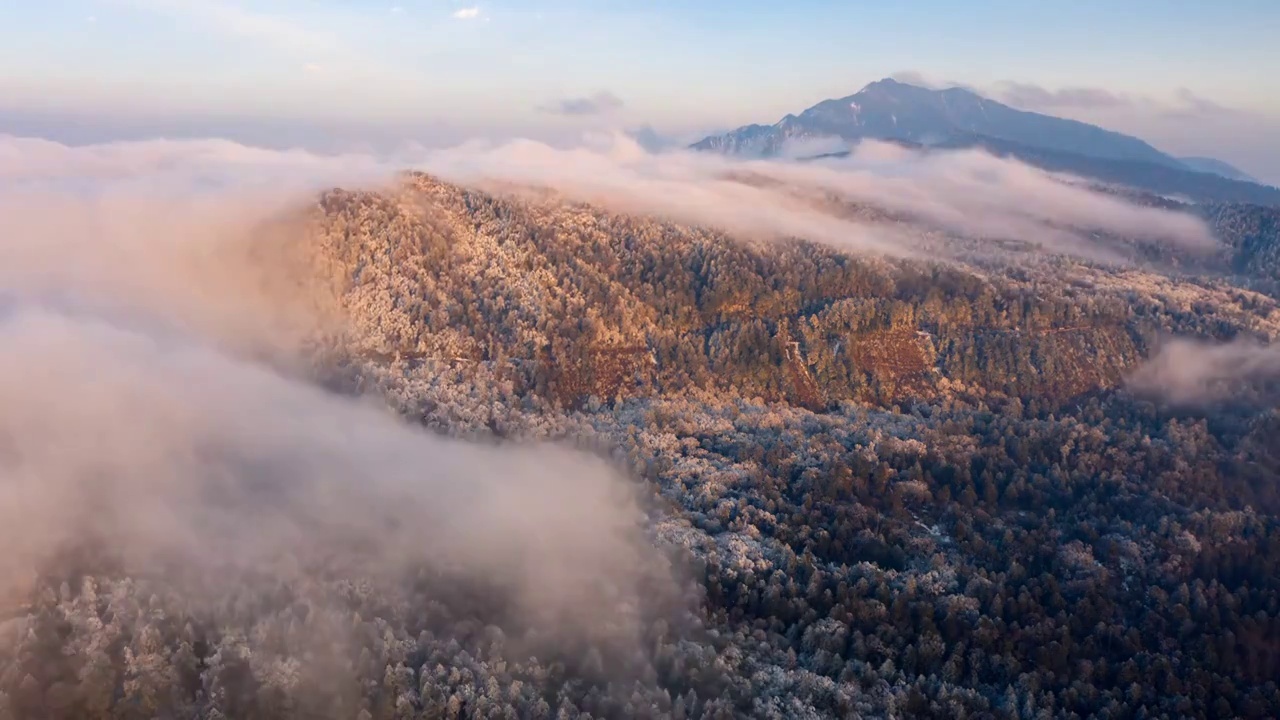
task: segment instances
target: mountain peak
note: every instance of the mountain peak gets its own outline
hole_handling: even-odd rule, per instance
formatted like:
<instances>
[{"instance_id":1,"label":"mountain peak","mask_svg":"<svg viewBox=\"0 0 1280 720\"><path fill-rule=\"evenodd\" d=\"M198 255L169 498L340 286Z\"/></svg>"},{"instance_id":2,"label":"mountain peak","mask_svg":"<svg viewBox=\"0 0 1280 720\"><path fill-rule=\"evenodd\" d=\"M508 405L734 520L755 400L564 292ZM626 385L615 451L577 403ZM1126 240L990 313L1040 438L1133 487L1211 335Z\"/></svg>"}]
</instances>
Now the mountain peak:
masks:
<instances>
[{"instance_id":1,"label":"mountain peak","mask_svg":"<svg viewBox=\"0 0 1280 720\"><path fill-rule=\"evenodd\" d=\"M787 156L797 148L834 143L852 144L869 139L928 146L977 147L1018 158L1033 165L1165 193L1173 192L1208 200L1234 199L1262 203L1276 202L1279 190L1252 183L1241 171L1214 160L1201 158L1176 159L1138 138L1074 120L1020 110L985 97L962 85L936 90L887 77L868 84L853 95L821 101L798 114L789 114L772 125L752 124L727 133L710 136L692 145L691 149L746 156Z\"/></svg>"},{"instance_id":2,"label":"mountain peak","mask_svg":"<svg viewBox=\"0 0 1280 720\"><path fill-rule=\"evenodd\" d=\"M881 89L891 89L899 87L911 87L909 84L901 82L890 77L886 77L869 83L862 88L859 93Z\"/></svg>"},{"instance_id":3,"label":"mountain peak","mask_svg":"<svg viewBox=\"0 0 1280 720\"><path fill-rule=\"evenodd\" d=\"M925 97L939 92L929 88L899 81L892 78L884 78L867 84L851 97Z\"/></svg>"},{"instance_id":4,"label":"mountain peak","mask_svg":"<svg viewBox=\"0 0 1280 720\"><path fill-rule=\"evenodd\" d=\"M741 154L779 154L784 143L792 140L836 137L849 142L867 138L916 142L932 142L977 137L1110 160L1137 161L1186 170L1182 163L1139 139L1077 121L1022 111L986 98L967 88L957 87L935 90L885 77L868 84L852 96L823 101L772 126L754 126L700 142L694 148Z\"/></svg>"}]
</instances>

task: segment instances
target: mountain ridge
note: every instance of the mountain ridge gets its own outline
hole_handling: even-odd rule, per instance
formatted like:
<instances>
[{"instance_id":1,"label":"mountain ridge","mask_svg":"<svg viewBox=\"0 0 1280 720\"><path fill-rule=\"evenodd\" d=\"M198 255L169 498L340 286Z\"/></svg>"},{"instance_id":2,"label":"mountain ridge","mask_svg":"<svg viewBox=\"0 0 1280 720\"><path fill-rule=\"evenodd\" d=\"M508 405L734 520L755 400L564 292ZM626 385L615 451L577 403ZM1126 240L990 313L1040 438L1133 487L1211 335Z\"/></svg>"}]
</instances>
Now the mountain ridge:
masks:
<instances>
[{"instance_id":1,"label":"mountain ridge","mask_svg":"<svg viewBox=\"0 0 1280 720\"><path fill-rule=\"evenodd\" d=\"M1232 179L1215 174L1170 168L1152 163L1087 157L1077 154L1030 146L978 136L958 136L929 144L894 139L884 140L909 149L927 152L968 149L979 149L1000 157L1012 158L1045 170L1080 175L1111 185L1121 185L1161 196L1171 196L1199 203L1231 203L1266 206L1280 206L1280 189L1259 183ZM798 158L807 161L850 156L853 150L816 153Z\"/></svg>"},{"instance_id":2,"label":"mountain ridge","mask_svg":"<svg viewBox=\"0 0 1280 720\"><path fill-rule=\"evenodd\" d=\"M933 90L890 79L871 82L852 95L821 101L797 115L789 114L773 126L749 125L720 137L734 137L746 130L748 136L771 127L785 138L823 133L848 140L869 137L911 140L928 144L936 138L961 133L1024 143L1030 140L1050 148L1107 158L1143 160L1173 167L1183 167L1178 160L1141 140L1082 122L1016 109L959 87ZM716 143L711 137L695 144L695 148L707 149ZM1051 130L1064 138L1043 137Z\"/></svg>"},{"instance_id":3,"label":"mountain ridge","mask_svg":"<svg viewBox=\"0 0 1280 720\"><path fill-rule=\"evenodd\" d=\"M1260 184L1266 184L1261 181L1227 162L1212 157L1190 156L1184 156L1177 158L1181 163L1196 171L1217 175L1230 179Z\"/></svg>"},{"instance_id":4,"label":"mountain ridge","mask_svg":"<svg viewBox=\"0 0 1280 720\"><path fill-rule=\"evenodd\" d=\"M1161 336L1280 340L1280 303L1211 273L1197 277L1067 261L1009 265L989 274L926 258L888 262L807 240L769 242L551 197L492 191L409 170L394 187L327 190L289 217L292 231L254 236L254 268L290 270L280 288L337 308L337 331L315 354L315 384L361 400L277 392L274 372L214 374L241 355L164 373L205 393L197 405L125 384L125 402L98 402L99 372L9 372L4 396L62 412L84 424L41 448L16 429L32 420L14 412L0 469L47 457L32 482L81 465L93 512L62 515L77 520L0 602L0 717L59 720L131 717L383 718L404 717L1016 717L1050 707L1064 715L1169 715L1280 716L1275 611L1280 593L1280 477L1278 377L1192 387L1201 354L1237 365L1267 351L1254 344L1160 347ZM153 431L141 436L147 474L197 478L193 485L142 484L160 503L98 505L103 478L135 469L118 461L65 463L73 437L111 424L130 400L155 396L140 428L182 427L210 414L230 428L198 438ZM202 497L190 531L235 530L237 544L182 541L195 555L142 552L97 530L137 507L183 510ZM1240 270L1276 278L1276 212L1231 205L1214 218ZM610 496L576 510L593 477L532 450L559 444L592 455ZM1226 410L1167 408L1142 389L1164 384L1217 397L1240 393ZM155 362L107 378L144 378L168 367L169 345L144 341L136 358ZM275 552L229 553L165 575L172 562L240 546L242 533ZM80 382L62 403L24 387L42 376ZM56 347L63 326L20 325L5 335ZM540 466L564 481L562 494L525 493ZM591 544L610 551L579 556L561 548ZM77 352L99 371L109 353ZM465 439L486 463L455 454ZM239 413L238 394L262 398Z\"/></svg>"},{"instance_id":5,"label":"mountain ridge","mask_svg":"<svg viewBox=\"0 0 1280 720\"><path fill-rule=\"evenodd\" d=\"M1280 205L1280 190L1258 182L1226 163L1210 158L1177 158L1138 138L1086 123L1013 108L961 87L934 90L886 78L867 85L853 95L821 101L798 114L788 114L773 125L749 124L720 135L711 135L689 146L692 150L744 156L775 157L787 154L788 147L798 142L837 139L846 143L868 139L901 141L922 146L951 148L979 147L1051 170L1066 171L1160 193L1178 193L1198 201L1229 201Z\"/></svg>"}]
</instances>

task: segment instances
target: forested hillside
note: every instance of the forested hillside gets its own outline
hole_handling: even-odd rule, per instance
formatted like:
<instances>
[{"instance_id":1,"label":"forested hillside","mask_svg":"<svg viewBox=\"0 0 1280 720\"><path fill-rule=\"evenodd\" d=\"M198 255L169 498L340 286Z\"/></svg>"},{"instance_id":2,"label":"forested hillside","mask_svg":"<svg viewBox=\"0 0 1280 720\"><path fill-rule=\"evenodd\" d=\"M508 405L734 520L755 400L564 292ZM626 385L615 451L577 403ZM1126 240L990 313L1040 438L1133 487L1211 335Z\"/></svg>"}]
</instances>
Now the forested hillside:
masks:
<instances>
[{"instance_id":1,"label":"forested hillside","mask_svg":"<svg viewBox=\"0 0 1280 720\"><path fill-rule=\"evenodd\" d=\"M748 244L714 231L601 212L586 206L538 204L461 189L418 175L411 189L396 197L335 191L324 197L326 255L340 259L343 274L353 277L346 301L362 325L357 344L367 357L413 361L456 359L519 371L537 395L568 409L637 396L682 393L694 388L825 410L853 400L884 406L907 400L935 402L964 393L1018 398L1050 408L1116 385L1160 336L1173 333L1228 340L1242 334L1270 340L1280 329L1276 299L1230 284L1221 273L1173 278L1139 266L1104 268L1064 259L1030 267L997 266L980 272L953 265L865 259L806 242ZM1267 247L1275 247L1275 234L1256 217L1225 206L1216 219L1235 238L1224 251L1238 271L1265 280Z\"/></svg>"},{"instance_id":2,"label":"forested hillside","mask_svg":"<svg viewBox=\"0 0 1280 720\"><path fill-rule=\"evenodd\" d=\"M392 191L326 191L308 216L315 230L303 248L350 323L322 343L314 373L336 392L371 395L438 433L486 442L561 440L610 460L640 497L642 545L631 596L601 578L599 617L558 636L508 606L501 583L458 583L432 569L390 582L338 574L328 564L299 562L298 574L217 589L201 603L82 552L45 568L0 628L0 718L398 718L1275 717L1280 714L1280 421L1276 375L1231 377L1231 395L1208 404L1174 405L1126 384L1171 335L1266 344L1280 338L1280 241L1274 212L1253 206L1215 206L1204 211L1225 247L1216 262L1171 264L1159 258L1114 267L1056 256L1013 266L874 259L803 241L747 242L717 231L538 198L466 189L417 173ZM340 630L345 644L317 645Z\"/></svg>"},{"instance_id":3,"label":"forested hillside","mask_svg":"<svg viewBox=\"0 0 1280 720\"><path fill-rule=\"evenodd\" d=\"M1244 278L1244 282L1255 283L1273 296L1280 294L1280 209L1247 205L1227 204L1208 206L1202 211L1231 251L1230 255L1233 270Z\"/></svg>"}]
</instances>

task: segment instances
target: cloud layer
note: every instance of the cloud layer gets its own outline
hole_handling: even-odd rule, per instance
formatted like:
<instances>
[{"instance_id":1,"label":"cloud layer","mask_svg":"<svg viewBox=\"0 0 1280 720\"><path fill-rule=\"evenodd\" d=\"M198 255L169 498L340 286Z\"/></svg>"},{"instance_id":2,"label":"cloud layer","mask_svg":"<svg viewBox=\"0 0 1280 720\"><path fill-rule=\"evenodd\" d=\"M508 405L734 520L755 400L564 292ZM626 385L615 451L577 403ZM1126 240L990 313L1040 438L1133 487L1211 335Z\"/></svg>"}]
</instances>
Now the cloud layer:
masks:
<instances>
[{"instance_id":1,"label":"cloud layer","mask_svg":"<svg viewBox=\"0 0 1280 720\"><path fill-rule=\"evenodd\" d=\"M388 582L425 567L465 579L510 585L532 612L590 613L580 600L601 583L623 588L638 562L638 547L627 539L639 518L619 477L601 462L551 447L493 448L434 438L373 407L328 394L200 344L24 302L0 317L0 477L0 539L7 551L0 563L0 597L17 590L12 584L59 553L86 549L84 542L108 547L123 566L144 576L184 567L196 598L245 572L295 577L298 564L322 562L337 576Z\"/></svg>"},{"instance_id":2,"label":"cloud layer","mask_svg":"<svg viewBox=\"0 0 1280 720\"><path fill-rule=\"evenodd\" d=\"M1079 87L1066 87L1053 90L1029 83L1009 81L1000 84L1000 96L1002 100L1016 107L1041 109L1070 107L1103 108L1128 106L1132 104L1132 99L1101 88Z\"/></svg>"},{"instance_id":3,"label":"cloud layer","mask_svg":"<svg viewBox=\"0 0 1280 720\"><path fill-rule=\"evenodd\" d=\"M297 212L319 188L384 183L400 165L371 156L333 156L268 152L222 142L156 142L76 148L9 137L0 147L0 372L0 604L22 596L34 574L55 569L66 559L105 553L113 566L198 602L213 602L257 576L307 587L324 578L364 579L389 594L410 578L445 577L450 586L477 584L505 599L522 623L555 634L626 631L640 571L656 556L637 536L643 522L627 482L604 462L554 446L485 446L435 438L370 402L334 396L302 379L304 339L341 319L307 249L308 229Z\"/></svg>"},{"instance_id":4,"label":"cloud layer","mask_svg":"<svg viewBox=\"0 0 1280 720\"><path fill-rule=\"evenodd\" d=\"M1164 97L1120 92L1089 86L1067 86L1055 88L1022 81L1004 80L977 87L956 81L938 81L915 71L904 71L892 75L903 82L931 88L964 87L1017 108L1068 117L1140 137L1175 155L1209 156L1226 160L1271 184L1280 183L1280 122L1268 114L1228 106L1205 97L1187 88L1181 88Z\"/></svg>"},{"instance_id":5,"label":"cloud layer","mask_svg":"<svg viewBox=\"0 0 1280 720\"><path fill-rule=\"evenodd\" d=\"M1043 250L1097 260L1117 260L1116 249L1097 239L1098 233L1165 242L1201 251L1215 246L1204 224L1190 215L1132 205L1014 161L999 159L980 151L920 152L885 143L863 142L848 157L805 163L736 160L682 150L652 155L627 138L610 135L590 145L562 150L530 141L470 145L430 154L429 171L467 184L493 181L551 187L570 199L596 203L620 211L655 215L722 228L749 237L793 236L831 244L846 250L905 256L949 251L923 235L918 225L969 236L968 248L994 248L998 241L1028 243ZM871 222L869 209L889 212L913 222Z\"/></svg>"},{"instance_id":6,"label":"cloud layer","mask_svg":"<svg viewBox=\"0 0 1280 720\"><path fill-rule=\"evenodd\" d=\"M622 99L607 91L600 91L589 96L583 97L564 98L543 108L546 112L570 116L579 116L598 115L610 113L620 109L625 105Z\"/></svg>"},{"instance_id":7,"label":"cloud layer","mask_svg":"<svg viewBox=\"0 0 1280 720\"><path fill-rule=\"evenodd\" d=\"M618 211L661 216L753 237L801 237L855 251L901 256L960 252L921 231L920 226L968 237L964 253L1020 242L1035 252L1059 253L1112 262L1125 253L1105 236L1164 242L1194 250L1210 250L1215 244L1202 222L1189 215L1133 205L1011 160L999 159L979 151L920 152L885 143L863 142L847 157L805 163L734 160L710 154L676 151L652 154L624 135L607 134L567 148L523 140L498 143L473 142L440 151L411 146L389 154L318 155L302 151L263 150L225 141L148 141L71 147L46 141L15 138L0 139L0 201L26 205L66 202L70 191L93 194L98 214L114 217L110 204L165 197L172 203L208 202L210 188L227 190L216 196L225 203L234 193L247 198L258 217L325 185L366 185L389 181L397 170L420 169L460 183L524 185L553 189L568 199L596 203ZM27 223L71 222L84 214L63 212L34 215L16 208L14 218Z\"/></svg>"},{"instance_id":8,"label":"cloud layer","mask_svg":"<svg viewBox=\"0 0 1280 720\"><path fill-rule=\"evenodd\" d=\"M1245 394L1248 388L1256 383L1280 380L1280 345L1269 345L1247 340L1218 344L1181 338L1166 342L1150 360L1136 371L1130 379L1130 387L1141 394L1157 397L1178 405L1193 405L1225 400Z\"/></svg>"},{"instance_id":9,"label":"cloud layer","mask_svg":"<svg viewBox=\"0 0 1280 720\"><path fill-rule=\"evenodd\" d=\"M1031 241L1057 253L1104 254L1093 232L1142 235L1195 248L1209 242L1203 226L1187 216L1128 205L1015 163L972 152L920 154L891 145L863 144L849 158L816 163L741 162L686 151L652 155L624 137L608 136L566 149L528 141L466 145L443 151L409 147L395 153L330 155L258 149L220 140L130 142L73 147L35 139L0 137L0 405L0 602L22 594L31 575L89 550L106 552L125 569L195 598L210 598L255 576L311 582L316 576L359 577L391 590L408 577L489 586L531 625L558 633L625 633L659 562L653 548L637 538L643 520L626 482L602 463L553 447L481 447L437 439L365 402L329 395L304 380L305 342L318 331L340 330L345 319L308 244L307 207L326 186L379 188L407 168L466 183L549 188L566 198L720 228L751 238L804 237L853 252L945 258L946 245L930 247L916 223L972 235L980 247L996 238Z\"/></svg>"},{"instance_id":10,"label":"cloud layer","mask_svg":"<svg viewBox=\"0 0 1280 720\"><path fill-rule=\"evenodd\" d=\"M894 73L892 77L902 82L932 89L956 87L964 88L1022 109L1035 110L1138 108L1170 116L1233 115L1241 112L1203 97L1187 88L1180 88L1171 99L1162 100L1144 95L1115 92L1104 88L1084 86L1067 86L1052 88L1029 82L1013 80L1002 80L980 87L956 81L938 81L912 69Z\"/></svg>"}]
</instances>

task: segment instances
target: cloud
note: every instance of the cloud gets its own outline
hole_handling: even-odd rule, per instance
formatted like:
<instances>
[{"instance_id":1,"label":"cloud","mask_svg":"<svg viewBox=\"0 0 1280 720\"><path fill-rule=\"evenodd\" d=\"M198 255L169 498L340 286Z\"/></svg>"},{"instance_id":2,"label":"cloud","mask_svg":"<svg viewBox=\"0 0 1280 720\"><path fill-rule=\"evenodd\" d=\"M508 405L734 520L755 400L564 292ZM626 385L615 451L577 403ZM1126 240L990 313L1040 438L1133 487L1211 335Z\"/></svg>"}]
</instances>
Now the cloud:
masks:
<instances>
[{"instance_id":1,"label":"cloud","mask_svg":"<svg viewBox=\"0 0 1280 720\"><path fill-rule=\"evenodd\" d=\"M367 583L391 599L411 580L436 577L450 588L471 583L487 587L490 599L506 600L526 624L554 634L626 632L628 608L638 606L638 574L655 551L636 536L643 522L627 481L601 461L553 445L487 446L444 440L405 422L371 400L336 397L310 382L305 342L320 333L339 333L346 322L301 212L312 206L314 191L334 185L378 187L406 158L268 151L221 141L155 141L72 147L35 139L0 139L0 367L0 603L22 593L32 572L58 572L61 557L103 553L133 577L197 606L253 590L251 577L271 577L306 594L337 578Z\"/></svg>"},{"instance_id":2,"label":"cloud","mask_svg":"<svg viewBox=\"0 0 1280 720\"><path fill-rule=\"evenodd\" d=\"M903 71L891 75L900 81L933 89L960 87L1020 109L1067 117L1135 135L1177 155L1207 156L1224 159L1245 170L1251 175L1273 183L1280 182L1280 154L1275 150L1280 133L1280 122L1264 113L1225 105L1182 87L1166 97L1136 93L1119 92L1100 87L1074 86L1055 88L1013 80L1005 80L978 86L955 82L939 82L917 71Z\"/></svg>"},{"instance_id":3,"label":"cloud","mask_svg":"<svg viewBox=\"0 0 1280 720\"><path fill-rule=\"evenodd\" d=\"M803 138L788 138L782 145L778 153L778 157L790 159L805 159L830 154L847 152L852 148L849 142L837 136L819 137L810 136Z\"/></svg>"},{"instance_id":4,"label":"cloud","mask_svg":"<svg viewBox=\"0 0 1280 720\"><path fill-rule=\"evenodd\" d=\"M0 317L0 430L8 450L0 461L0 540L7 550L0 562L0 596L9 596L17 579L52 562L56 552L94 542L110 548L121 564L144 576L183 567L169 589L192 594L192 602L217 601L219 585L251 572L302 581L305 566L324 560L335 577L368 578L383 588L426 567L476 581L512 584L516 599L536 614L598 616L586 598L601 579L625 589L642 549L627 538L641 520L621 478L601 461L552 446L490 447L431 437L368 403L337 397L201 342L149 330L133 315L129 322L84 304L67 310L21 298Z\"/></svg>"},{"instance_id":5,"label":"cloud","mask_svg":"<svg viewBox=\"0 0 1280 720\"><path fill-rule=\"evenodd\" d=\"M918 71L907 70L894 73L891 77L902 82L932 89L960 87L1021 109L1036 110L1098 110L1137 109L1174 116L1231 115L1241 112L1203 97L1186 88L1181 88L1170 98L1159 98L1145 95L1115 92L1101 87L1069 86L1050 88L1039 84L1014 80L1003 80L982 86L953 81L938 81Z\"/></svg>"},{"instance_id":6,"label":"cloud","mask_svg":"<svg viewBox=\"0 0 1280 720\"><path fill-rule=\"evenodd\" d=\"M1058 114L1136 135L1176 155L1196 155L1222 158L1244 169L1250 174L1273 183L1280 179L1280 156L1275 150L1280 133L1280 125L1275 118L1250 110L1232 107L1205 97L1187 88L1181 88L1168 97L1118 93L1099 88L1076 87L1051 90L1030 84L1005 82L987 92L996 99L1016 107Z\"/></svg>"},{"instance_id":7,"label":"cloud","mask_svg":"<svg viewBox=\"0 0 1280 720\"><path fill-rule=\"evenodd\" d=\"M1016 107L1033 108L1110 108L1131 106L1134 102L1132 98L1100 88L1080 87L1068 87L1052 90L1034 84L1010 81L1004 81L997 86L999 99Z\"/></svg>"},{"instance_id":8,"label":"cloud","mask_svg":"<svg viewBox=\"0 0 1280 720\"><path fill-rule=\"evenodd\" d=\"M1183 338L1175 338L1163 344L1149 361L1136 370L1129 379L1130 388L1141 394L1160 398L1177 405L1196 405L1246 396L1251 385L1280 379L1280 345L1244 340L1218 344Z\"/></svg>"},{"instance_id":9,"label":"cloud","mask_svg":"<svg viewBox=\"0 0 1280 720\"><path fill-rule=\"evenodd\" d=\"M1248 116L1246 112L1217 103L1186 88L1179 88L1172 97L1164 98L1137 94L1117 93L1103 88L1078 86L1053 89L1030 83L1011 81L1003 81L987 89L985 94L1014 107L1032 110L1094 112L1124 112L1160 118L1191 120L1224 119Z\"/></svg>"},{"instance_id":10,"label":"cloud","mask_svg":"<svg viewBox=\"0 0 1280 720\"><path fill-rule=\"evenodd\" d=\"M422 169L459 183L546 186L570 199L597 203L619 211L662 216L755 237L802 237L852 250L900 256L922 254L943 258L964 253L1008 251L1007 242L1026 245L1027 251L1061 253L1114 262L1125 249L1095 236L1099 233L1169 243L1197 251L1216 247L1203 223L1190 215L1132 205L1022 164L976 151L919 152L886 143L863 142L846 158L807 163L744 161L680 150L651 154L623 135L604 135L574 146L559 148L533 141L473 142L446 149L412 148L378 156L363 154L324 156L299 151L279 152L222 141L159 141L70 147L45 141L13 138L0 145L0 189L10 183L26 190L111 180L116 188L146 182L162 193L198 178L202 187L236 187L247 193L262 188L306 190L329 184L380 182L402 169ZM953 242L921 232L920 225L967 237L966 242ZM868 210L891 214L896 220L874 219Z\"/></svg>"},{"instance_id":11,"label":"cloud","mask_svg":"<svg viewBox=\"0 0 1280 720\"><path fill-rule=\"evenodd\" d=\"M1177 243L1203 242L1203 227L1187 216L1131 205L1069 185L1036 170L977 153L917 153L885 144L861 144L848 159L823 163L744 162L681 151L653 155L618 137L603 137L566 149L534 142L472 143L445 150L412 148L382 155L267 150L219 140L158 140L73 147L39 139L0 137L0 414L0 600L23 591L32 572L55 572L66 553L103 552L161 592L215 604L262 575L314 593L333 577L365 581L392 597L408 578L443 577L450 587L478 584L516 608L523 621L564 634L629 634L652 568L661 566L654 547L638 537L645 522L626 481L604 464L554 446L476 446L433 437L369 401L334 396L310 382L307 341L341 334L358 307L345 308L304 216L321 188L380 188L407 167L478 185L537 186L604 207L722 228L746 238L804 237L852 252L948 258L956 248L930 242L914 224L879 220L864 208L915 216L922 223L973 233L980 248L997 236L1035 240L1055 251L1090 254L1099 249L1076 226L1151 235Z\"/></svg>"},{"instance_id":12,"label":"cloud","mask_svg":"<svg viewBox=\"0 0 1280 720\"><path fill-rule=\"evenodd\" d=\"M924 75L918 71L910 70L904 70L890 73L890 78L906 84L913 85L920 87L933 87L931 81Z\"/></svg>"},{"instance_id":13,"label":"cloud","mask_svg":"<svg viewBox=\"0 0 1280 720\"><path fill-rule=\"evenodd\" d=\"M480 15L480 9L474 6L473 7L461 8L454 11L451 15L454 19L465 20L470 20L478 18Z\"/></svg>"},{"instance_id":14,"label":"cloud","mask_svg":"<svg viewBox=\"0 0 1280 720\"><path fill-rule=\"evenodd\" d=\"M302 150L272 150L224 140L150 140L71 145L37 138L0 135L0 197L12 198L14 192L40 190L55 192L82 186L98 194L115 194L124 190L191 191L198 189L241 189L254 191L283 184L289 191L317 187L336 180L364 182L376 177L384 177L397 166L394 157L358 154L317 154Z\"/></svg>"},{"instance_id":15,"label":"cloud","mask_svg":"<svg viewBox=\"0 0 1280 720\"><path fill-rule=\"evenodd\" d=\"M938 259L963 252L995 252L1004 240L1029 244L1041 250L1115 262L1118 249L1092 236L1099 231L1125 237L1169 242L1189 249L1206 250L1216 246L1203 222L1189 215L1131 205L1022 164L976 151L921 153L886 143L862 142L848 158L808 163L739 160L681 150L652 155L627 138L609 137L594 146L560 149L529 141L469 145L432 154L429 164L432 172L463 183L496 182L547 186L571 199L596 203L619 211L664 216L680 221L717 227L749 237L799 236L849 250L901 256L927 255ZM920 225L968 236L968 243L948 243L921 231ZM886 211L913 222L871 221L867 209Z\"/></svg>"},{"instance_id":16,"label":"cloud","mask_svg":"<svg viewBox=\"0 0 1280 720\"><path fill-rule=\"evenodd\" d=\"M236 346L284 357L288 343L309 331L319 319L286 294L279 294L250 260L251 241L260 237L253 229L285 213L327 184L377 185L392 169L372 156L320 156L298 151L269 151L222 141L152 141L75 147L39 140L0 137L0 211L6 218L0 249L0 291L64 295L69 291L96 307L109 307L128 316L146 315L148 322Z\"/></svg>"},{"instance_id":17,"label":"cloud","mask_svg":"<svg viewBox=\"0 0 1280 720\"><path fill-rule=\"evenodd\" d=\"M1255 118L1249 113L1236 108L1229 107L1204 97L1186 88L1179 88L1175 95L1175 101L1170 104L1162 105L1154 103L1147 103L1163 111L1164 115L1174 118L1195 119L1211 118L1230 119L1234 118L1260 120L1262 118Z\"/></svg>"},{"instance_id":18,"label":"cloud","mask_svg":"<svg viewBox=\"0 0 1280 720\"><path fill-rule=\"evenodd\" d=\"M918 71L912 70L903 70L889 74L890 78L902 83L930 89L941 89L949 87L963 87L963 84L953 81L938 81Z\"/></svg>"},{"instance_id":19,"label":"cloud","mask_svg":"<svg viewBox=\"0 0 1280 720\"><path fill-rule=\"evenodd\" d=\"M592 95L584 97L565 98L542 108L546 112L571 116L584 116L605 114L620 110L624 105L622 99L607 91L601 91Z\"/></svg>"}]
</instances>

